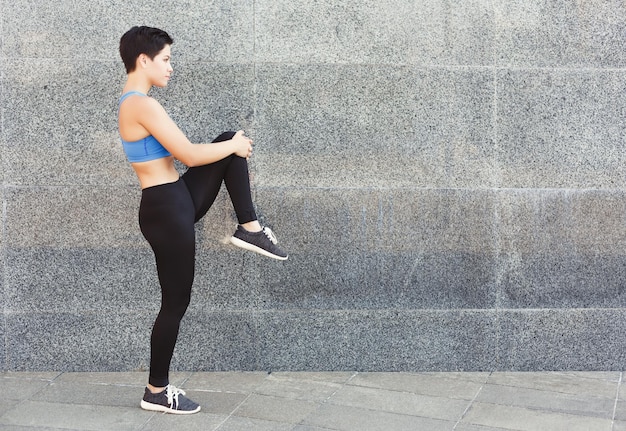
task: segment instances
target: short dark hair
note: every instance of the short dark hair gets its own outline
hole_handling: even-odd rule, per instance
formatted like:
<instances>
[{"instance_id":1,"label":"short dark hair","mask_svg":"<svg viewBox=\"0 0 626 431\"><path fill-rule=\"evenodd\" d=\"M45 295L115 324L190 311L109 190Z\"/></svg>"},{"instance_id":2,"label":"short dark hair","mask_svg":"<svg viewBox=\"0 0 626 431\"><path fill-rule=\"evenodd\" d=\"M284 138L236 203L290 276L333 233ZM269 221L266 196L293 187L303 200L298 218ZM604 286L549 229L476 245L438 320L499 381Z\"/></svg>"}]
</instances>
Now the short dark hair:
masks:
<instances>
[{"instance_id":1,"label":"short dark hair","mask_svg":"<svg viewBox=\"0 0 626 431\"><path fill-rule=\"evenodd\" d=\"M137 58L142 54L146 54L151 60L167 45L173 44L173 39L164 31L157 28L142 26L134 26L123 35L120 40L120 44L119 48L121 57L124 63L127 74L135 70Z\"/></svg>"}]
</instances>

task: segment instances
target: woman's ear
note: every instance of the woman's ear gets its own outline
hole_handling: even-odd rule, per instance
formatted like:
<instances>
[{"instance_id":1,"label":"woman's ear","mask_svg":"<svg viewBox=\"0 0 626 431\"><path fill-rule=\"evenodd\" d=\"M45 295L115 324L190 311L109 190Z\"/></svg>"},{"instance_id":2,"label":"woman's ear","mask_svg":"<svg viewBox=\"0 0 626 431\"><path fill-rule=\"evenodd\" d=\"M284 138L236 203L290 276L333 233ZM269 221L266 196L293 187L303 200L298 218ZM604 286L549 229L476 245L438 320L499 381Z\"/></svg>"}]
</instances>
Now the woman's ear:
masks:
<instances>
[{"instance_id":1,"label":"woman's ear","mask_svg":"<svg viewBox=\"0 0 626 431\"><path fill-rule=\"evenodd\" d=\"M139 55L137 59L137 67L140 67L145 68L147 65L148 56L147 55L142 53L142 54Z\"/></svg>"}]
</instances>

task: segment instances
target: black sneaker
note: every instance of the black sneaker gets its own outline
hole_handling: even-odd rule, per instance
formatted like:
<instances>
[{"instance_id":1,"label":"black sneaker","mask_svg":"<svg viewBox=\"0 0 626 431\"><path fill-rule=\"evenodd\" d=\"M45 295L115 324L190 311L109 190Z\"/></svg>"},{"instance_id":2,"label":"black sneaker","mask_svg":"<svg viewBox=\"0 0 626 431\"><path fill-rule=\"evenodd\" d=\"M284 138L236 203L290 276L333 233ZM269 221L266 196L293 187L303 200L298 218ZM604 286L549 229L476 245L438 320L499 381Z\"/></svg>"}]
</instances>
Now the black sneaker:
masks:
<instances>
[{"instance_id":1,"label":"black sneaker","mask_svg":"<svg viewBox=\"0 0 626 431\"><path fill-rule=\"evenodd\" d=\"M201 407L196 403L186 397L184 391L175 387L172 385L168 385L165 390L157 394L153 394L147 387L145 390L144 396L141 402L141 409L153 411L177 414L192 414L200 411Z\"/></svg>"},{"instance_id":2,"label":"black sneaker","mask_svg":"<svg viewBox=\"0 0 626 431\"><path fill-rule=\"evenodd\" d=\"M276 238L270 228L264 226L260 232L249 232L240 225L238 225L236 231L230 240L232 244L241 248L255 252L274 259L285 260L289 257L285 252L278 247Z\"/></svg>"}]
</instances>

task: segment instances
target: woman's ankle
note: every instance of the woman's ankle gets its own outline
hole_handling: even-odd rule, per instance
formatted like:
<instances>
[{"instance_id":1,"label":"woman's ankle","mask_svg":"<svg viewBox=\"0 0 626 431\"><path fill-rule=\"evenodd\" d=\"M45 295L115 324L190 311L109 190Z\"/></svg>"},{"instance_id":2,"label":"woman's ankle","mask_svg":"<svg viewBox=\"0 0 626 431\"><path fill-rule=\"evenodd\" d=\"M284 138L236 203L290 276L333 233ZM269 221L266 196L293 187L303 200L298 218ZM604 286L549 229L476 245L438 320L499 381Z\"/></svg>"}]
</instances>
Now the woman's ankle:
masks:
<instances>
[{"instance_id":1,"label":"woman's ankle","mask_svg":"<svg viewBox=\"0 0 626 431\"><path fill-rule=\"evenodd\" d=\"M246 231L251 232L259 232L263 229L257 219L249 222L240 224Z\"/></svg>"},{"instance_id":2,"label":"woman's ankle","mask_svg":"<svg viewBox=\"0 0 626 431\"><path fill-rule=\"evenodd\" d=\"M147 384L147 388L154 394L157 394L162 392L167 388L165 387L156 387L150 384Z\"/></svg>"}]
</instances>

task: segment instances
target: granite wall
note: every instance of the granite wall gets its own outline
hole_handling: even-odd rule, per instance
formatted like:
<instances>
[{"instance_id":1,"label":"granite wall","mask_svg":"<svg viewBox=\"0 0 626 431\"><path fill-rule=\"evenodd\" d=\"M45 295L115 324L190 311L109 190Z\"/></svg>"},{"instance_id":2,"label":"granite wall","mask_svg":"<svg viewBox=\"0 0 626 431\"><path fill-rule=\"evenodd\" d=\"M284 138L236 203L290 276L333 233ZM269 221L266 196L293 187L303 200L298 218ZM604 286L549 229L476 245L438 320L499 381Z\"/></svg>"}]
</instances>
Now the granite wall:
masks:
<instances>
[{"instance_id":1,"label":"granite wall","mask_svg":"<svg viewBox=\"0 0 626 431\"><path fill-rule=\"evenodd\" d=\"M626 5L618 0L467 0L206 0L131 2L119 0L0 0L0 113L2 231L0 236L2 300L0 367L5 370L134 370L147 368L151 325L159 306L159 292L152 255L138 228L139 185L121 150L116 128L117 102L125 75L117 50L120 35L134 24L163 27L174 37L174 76L169 88L152 92L194 142L209 141L222 130L244 128L256 141L250 172L260 219L273 228L291 258L281 263L243 252L225 244L236 223L225 192L197 228L197 274L191 306L183 325L173 364L179 370L623 370L626 362L626 227L625 125L626 103Z\"/></svg>"}]
</instances>

